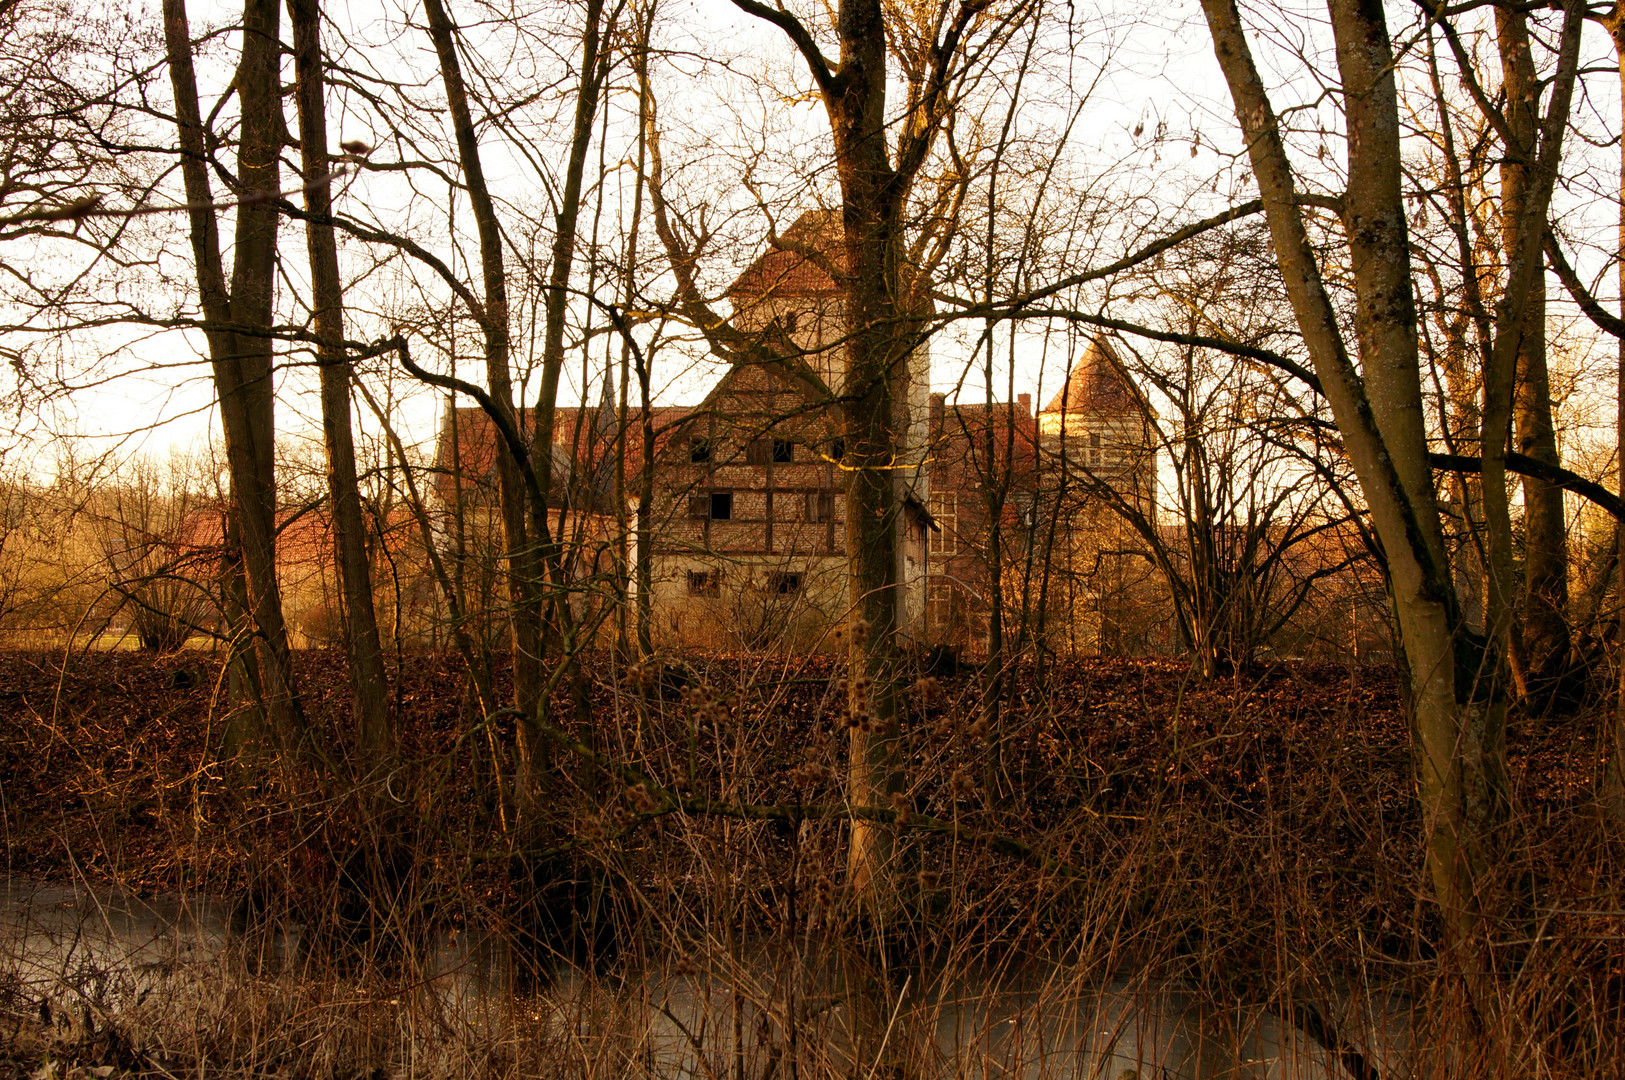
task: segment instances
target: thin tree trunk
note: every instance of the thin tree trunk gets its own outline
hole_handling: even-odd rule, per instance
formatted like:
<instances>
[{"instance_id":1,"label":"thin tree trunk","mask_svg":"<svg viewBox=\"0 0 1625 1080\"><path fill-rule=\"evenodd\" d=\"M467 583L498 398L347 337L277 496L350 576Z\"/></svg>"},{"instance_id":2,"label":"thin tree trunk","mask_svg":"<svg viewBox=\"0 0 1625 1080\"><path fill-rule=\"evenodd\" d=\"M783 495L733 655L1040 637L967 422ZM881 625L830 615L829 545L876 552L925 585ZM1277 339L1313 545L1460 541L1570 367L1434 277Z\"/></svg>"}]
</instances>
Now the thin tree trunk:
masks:
<instances>
[{"instance_id":1,"label":"thin tree trunk","mask_svg":"<svg viewBox=\"0 0 1625 1080\"><path fill-rule=\"evenodd\" d=\"M568 290L576 246L584 168L603 77L600 49L602 0L587 0L581 43L581 68L564 184L559 199L545 300L541 381L533 417L534 458L542 491L550 497L557 393L564 362L564 330L569 297ZM547 506L535 510L542 517L532 525L541 544L548 545Z\"/></svg>"},{"instance_id":2,"label":"thin tree trunk","mask_svg":"<svg viewBox=\"0 0 1625 1080\"><path fill-rule=\"evenodd\" d=\"M564 363L564 330L569 298L568 290L576 246L583 173L604 73L600 52L602 0L587 0L581 43L581 67L565 181L560 194L545 302L541 377L537 400L532 413L532 452L541 494L531 507L530 528L537 549L539 571L551 571L557 585L565 581L561 546L565 520L562 508L557 520L557 539L550 528L549 509L552 498L554 436L557 393ZM548 662L560 642L573 639L568 591L555 588L549 614L540 626L540 661ZM578 649L573 649L561 659L570 666L569 679L578 717L590 720ZM587 787L590 793L596 781L596 771L587 768ZM589 726L584 738L590 745L594 740ZM583 366L588 357L583 348ZM536 750L546 752L545 743Z\"/></svg>"},{"instance_id":3,"label":"thin tree trunk","mask_svg":"<svg viewBox=\"0 0 1625 1080\"><path fill-rule=\"evenodd\" d=\"M1617 528L1619 584L1616 588L1615 602L1619 607L1619 639L1616 644L1617 684L1609 774L1604 801L1616 822L1625 822L1625 524ZM1617 339L1617 381L1616 388L1617 434L1616 463L1621 486L1625 488L1625 337ZM1616 50L1621 98L1620 123L1625 131L1625 0L1617 0L1605 23ZM1622 138L1619 218L1616 258L1616 269L1622 316L1625 316L1625 139Z\"/></svg>"},{"instance_id":4,"label":"thin tree trunk","mask_svg":"<svg viewBox=\"0 0 1625 1080\"><path fill-rule=\"evenodd\" d=\"M330 159L328 154L318 0L287 0L293 34L302 168L308 217L306 230L312 279L312 304L318 356L322 418L335 551L343 608L343 625L363 775L382 767L393 750L394 739L389 717L388 691L375 609L364 519L357 483L350 396L352 366L344 350L343 288L331 215Z\"/></svg>"},{"instance_id":5,"label":"thin tree trunk","mask_svg":"<svg viewBox=\"0 0 1625 1080\"><path fill-rule=\"evenodd\" d=\"M639 393L640 453L638 480L638 501L633 526L637 544L633 564L628 569L636 599L631 613L635 631L633 635L638 660L646 660L653 654L649 590L652 586L652 561L648 550L653 498L653 435L648 364L640 349L635 356ZM629 306L635 297L637 239L642 220L648 147L647 56L655 6L652 2L637 20L636 53L632 61L638 74L638 104L639 120L634 197L627 252L625 303ZM622 410L619 443L622 500L624 504L625 441L627 425L628 362L634 352L631 340L625 339L622 351Z\"/></svg>"},{"instance_id":6,"label":"thin tree trunk","mask_svg":"<svg viewBox=\"0 0 1625 1080\"><path fill-rule=\"evenodd\" d=\"M488 189L457 50L455 29L442 0L424 0L429 30L436 51L458 148L460 164L477 228L484 286L483 311L476 313L482 328L488 393L497 407L516 422L510 365L511 329L501 230ZM520 465L511 448L498 439L496 466L505 551L515 705L526 718L536 718L541 702L540 568L527 530L527 498ZM531 723L518 724L514 794L520 814L528 818L535 805L538 736Z\"/></svg>"},{"instance_id":7,"label":"thin tree trunk","mask_svg":"<svg viewBox=\"0 0 1625 1080\"><path fill-rule=\"evenodd\" d=\"M180 140L183 182L188 196L191 237L205 321L216 325L206 334L225 438L232 497L232 527L227 530L240 546L244 605L253 620L258 660L256 678L272 730L261 732L252 712L242 712L226 733L228 751L245 748L269 734L286 753L305 735L282 612L275 563L276 509L271 323L273 318L278 213L273 202L279 190L278 158L283 130L280 91L280 0L245 0L242 57L235 80L242 116L235 197L239 199L230 289L224 276L184 0L164 0L166 44Z\"/></svg>"},{"instance_id":8,"label":"thin tree trunk","mask_svg":"<svg viewBox=\"0 0 1625 1080\"><path fill-rule=\"evenodd\" d=\"M1508 650L1521 670L1523 688L1537 710L1571 707L1576 693L1568 621L1568 559L1562 490L1550 483L1525 475L1522 480L1526 534L1522 618L1507 621ZM1508 126L1521 145L1510 147L1501 168L1502 186L1501 213L1504 244L1508 253L1518 249L1538 142L1541 83L1532 58L1527 13L1499 7L1495 12ZM1543 265L1538 268L1525 303L1512 406L1515 439L1521 453L1552 465L1559 465L1547 368L1545 275Z\"/></svg>"}]
</instances>

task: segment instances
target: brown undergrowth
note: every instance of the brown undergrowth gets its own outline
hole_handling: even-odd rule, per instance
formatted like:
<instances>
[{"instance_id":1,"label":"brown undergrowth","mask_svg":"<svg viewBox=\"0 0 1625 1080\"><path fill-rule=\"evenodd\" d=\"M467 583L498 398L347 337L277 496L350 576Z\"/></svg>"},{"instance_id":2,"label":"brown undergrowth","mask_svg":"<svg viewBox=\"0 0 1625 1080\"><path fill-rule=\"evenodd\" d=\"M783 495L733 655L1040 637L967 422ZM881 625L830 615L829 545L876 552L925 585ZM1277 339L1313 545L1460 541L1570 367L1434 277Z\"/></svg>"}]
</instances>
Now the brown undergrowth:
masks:
<instances>
[{"instance_id":1,"label":"brown undergrowth","mask_svg":"<svg viewBox=\"0 0 1625 1080\"><path fill-rule=\"evenodd\" d=\"M8 873L152 895L191 891L232 900L243 928L285 920L304 926L324 977L276 991L335 1023L309 1076L401 1067L399 1039L335 1019L332 1002L357 994L403 1001L401 986L427 986L425 943L435 934L495 935L515 994L543 993L565 957L623 990L573 998L601 1033L618 1031L627 988L649 971L756 986L758 1035L748 1056L736 1031L726 1073L764 1077L805 1056L808 1074L853 1072L869 1052L896 1075L943 1073L927 1036L949 989L973 969L989 1002L1002 982L1066 970L1066 986L1186 987L1208 1004L1202 1028L1237 1050L1262 1009L1330 1046L1346 1075L1591 1075L1617 1052L1623 990L1619 841L1595 810L1595 718L1517 725L1512 759L1518 814L1507 875L1529 898L1500 948L1497 1002L1461 1002L1439 945L1423 876L1408 736L1392 669L1287 663L1204 683L1180 661L1096 659L1017 669L998 732L979 722L976 671L937 673L913 685L903 739L909 795L889 810L943 827L909 832L896 902L877 912L841 891L844 734L837 669L821 657L707 656L626 674L604 656L567 732L617 767L594 767L556 747L540 811L518 822L493 783L511 770L512 717L481 724L453 657L406 656L393 684L400 759L364 792L334 774L249 775L214 758L225 709L212 656L0 655L0 763ZM459 1042L455 1068L498 1075L588 1075L633 1053L612 1038L564 1040L533 1016L491 1043ZM299 657L309 716L347 776L343 656L316 651ZM1338 1027L1356 990L1406 1002L1409 1043L1399 1065ZM254 1031L176 1052L232 1070L300 1055L250 1018L282 1001L231 1021ZM864 1050L855 1006L838 1038L817 995L891 1002L890 1042ZM849 979L855 961L879 991L829 991ZM788 962L799 977L761 989L765 973ZM1019 858L986 842L996 835L1031 853ZM661 805L665 791L689 799L687 811ZM1482 1037L1467 1048L1454 1037L1466 1025Z\"/></svg>"}]
</instances>

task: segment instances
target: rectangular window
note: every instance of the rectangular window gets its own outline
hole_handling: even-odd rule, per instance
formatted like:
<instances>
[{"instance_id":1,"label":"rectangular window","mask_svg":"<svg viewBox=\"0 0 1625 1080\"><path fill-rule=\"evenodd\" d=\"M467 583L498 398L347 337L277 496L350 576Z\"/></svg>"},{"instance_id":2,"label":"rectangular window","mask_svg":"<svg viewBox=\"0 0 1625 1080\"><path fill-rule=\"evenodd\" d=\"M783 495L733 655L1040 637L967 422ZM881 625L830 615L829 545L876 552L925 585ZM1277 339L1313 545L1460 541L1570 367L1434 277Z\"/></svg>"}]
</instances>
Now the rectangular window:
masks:
<instances>
[{"instance_id":1,"label":"rectangular window","mask_svg":"<svg viewBox=\"0 0 1625 1080\"><path fill-rule=\"evenodd\" d=\"M688 505L688 516L692 519L698 519L703 520L709 518L711 504L709 495L702 495L689 496Z\"/></svg>"},{"instance_id":2,"label":"rectangular window","mask_svg":"<svg viewBox=\"0 0 1625 1080\"><path fill-rule=\"evenodd\" d=\"M929 502L929 508L938 530L931 533L929 548L931 554L949 556L957 554L957 493L949 492L931 495Z\"/></svg>"},{"instance_id":3,"label":"rectangular window","mask_svg":"<svg viewBox=\"0 0 1625 1080\"><path fill-rule=\"evenodd\" d=\"M733 492L712 492L709 497L709 518L713 521L724 521L731 520L733 515Z\"/></svg>"},{"instance_id":4,"label":"rectangular window","mask_svg":"<svg viewBox=\"0 0 1625 1080\"><path fill-rule=\"evenodd\" d=\"M837 437L830 442L829 447L829 457L835 461L841 461L845 455L845 438Z\"/></svg>"},{"instance_id":5,"label":"rectangular window","mask_svg":"<svg viewBox=\"0 0 1625 1080\"><path fill-rule=\"evenodd\" d=\"M768 464L772 451L772 439L752 439L746 446L746 464L754 466L764 466Z\"/></svg>"},{"instance_id":6,"label":"rectangular window","mask_svg":"<svg viewBox=\"0 0 1625 1080\"><path fill-rule=\"evenodd\" d=\"M716 597L720 596L720 581L721 575L719 571L704 571L688 570L687 575L687 589L689 596Z\"/></svg>"},{"instance_id":7,"label":"rectangular window","mask_svg":"<svg viewBox=\"0 0 1625 1080\"><path fill-rule=\"evenodd\" d=\"M802 574L794 572L774 572L769 574L768 587L770 592L780 595L792 595L800 592L802 588Z\"/></svg>"},{"instance_id":8,"label":"rectangular window","mask_svg":"<svg viewBox=\"0 0 1625 1080\"><path fill-rule=\"evenodd\" d=\"M772 442L772 461L777 464L791 463L793 459L793 445L789 440L775 439Z\"/></svg>"},{"instance_id":9,"label":"rectangular window","mask_svg":"<svg viewBox=\"0 0 1625 1080\"><path fill-rule=\"evenodd\" d=\"M812 523L826 523L834 520L835 504L835 493L831 491L813 491L807 493L807 507L806 520Z\"/></svg>"},{"instance_id":10,"label":"rectangular window","mask_svg":"<svg viewBox=\"0 0 1625 1080\"><path fill-rule=\"evenodd\" d=\"M928 582L926 624L933 633L946 634L953 632L953 619L955 611L955 591L951 582L934 577Z\"/></svg>"},{"instance_id":11,"label":"rectangular window","mask_svg":"<svg viewBox=\"0 0 1625 1080\"><path fill-rule=\"evenodd\" d=\"M709 463L712 459L712 444L709 438L696 437L690 442L690 459L692 463Z\"/></svg>"}]
</instances>

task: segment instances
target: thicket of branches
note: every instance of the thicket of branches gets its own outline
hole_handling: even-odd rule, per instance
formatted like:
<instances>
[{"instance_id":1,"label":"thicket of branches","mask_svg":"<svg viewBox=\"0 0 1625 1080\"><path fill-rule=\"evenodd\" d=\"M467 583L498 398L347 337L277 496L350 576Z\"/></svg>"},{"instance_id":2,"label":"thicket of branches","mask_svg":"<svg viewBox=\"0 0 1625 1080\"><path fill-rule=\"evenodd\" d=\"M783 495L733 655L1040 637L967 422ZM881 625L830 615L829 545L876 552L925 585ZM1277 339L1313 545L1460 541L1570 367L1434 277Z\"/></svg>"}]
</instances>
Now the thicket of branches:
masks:
<instances>
[{"instance_id":1,"label":"thicket of branches","mask_svg":"<svg viewBox=\"0 0 1625 1080\"><path fill-rule=\"evenodd\" d=\"M76 651L122 641L155 653L205 645L223 656L223 734L210 753L290 793L335 792L369 837L357 891L384 894L411 848L409 817L388 785L406 760L397 690L411 649L450 652L464 673L466 725L509 857L540 881L582 855L583 804L619 802L618 837L662 816L844 819L841 888L881 924L914 903L921 833L961 834L959 823L923 812L910 749L936 685L909 619L904 567L911 507L927 502L933 454L918 390L929 377L964 444L978 579L959 616L975 690L956 699L987 754L942 781L986 800L975 843L1048 872L1085 873L1039 839L1000 830L1002 808L1020 802L1021 673L1071 652L1181 655L1208 681L1288 658L1381 655L1401 671L1437 965L1460 996L1464 1037L1494 1038L1549 900L1531 880L1508 736L1542 719L1609 730L1594 789L1607 844L1625 819L1625 627L1619 453L1625 446L1625 185L1619 160L1625 20L1617 6L1348 2L1303 14L1204 0L1200 27L1030 0L810 6L731 0L698 24L655 0L551 0L526 6L433 0L389 14L257 0L213 24L178 0L115 12L77 0L0 1L0 352L18 436L8 451L0 535L0 628L12 643ZM671 432L655 406L697 399L722 371L756 368L796 386L802 414L838 430L846 525L842 611L824 641L839 657L844 774L821 809L700 792L631 760L594 698L608 681L644 702L613 722L639 724L688 669L654 642L650 540L673 529L656 452ZM1145 437L1107 467L998 414L1026 391L1046 402L1097 337L1137 395ZM835 282L840 331L810 348L783 319L752 323L728 288L768 246L793 249ZM131 457L166 392L211 416L209 452ZM342 647L351 725L337 736L310 711L301 648ZM731 625L742 653L788 648L795 615L771 592ZM449 467L474 431L495 432L488 472ZM839 225L831 246L799 241L790 225L811 209ZM725 706L703 680L686 691L696 732ZM1208 99L1180 83L1183 68L1219 74ZM1132 465L1149 488L1127 492L1117 478Z\"/></svg>"}]
</instances>

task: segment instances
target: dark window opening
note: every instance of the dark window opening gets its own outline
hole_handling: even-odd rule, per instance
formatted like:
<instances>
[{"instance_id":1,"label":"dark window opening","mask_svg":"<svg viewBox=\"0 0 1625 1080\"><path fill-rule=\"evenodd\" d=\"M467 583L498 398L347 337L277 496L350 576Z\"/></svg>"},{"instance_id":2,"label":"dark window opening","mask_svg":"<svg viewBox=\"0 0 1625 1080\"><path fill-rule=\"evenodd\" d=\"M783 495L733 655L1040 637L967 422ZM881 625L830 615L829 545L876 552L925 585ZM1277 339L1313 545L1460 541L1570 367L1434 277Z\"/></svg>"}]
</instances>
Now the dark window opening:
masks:
<instances>
[{"instance_id":1,"label":"dark window opening","mask_svg":"<svg viewBox=\"0 0 1625 1080\"><path fill-rule=\"evenodd\" d=\"M794 452L793 445L789 440L779 439L774 439L772 443L772 462L779 464L789 463L793 461Z\"/></svg>"},{"instance_id":2,"label":"dark window opening","mask_svg":"<svg viewBox=\"0 0 1625 1080\"><path fill-rule=\"evenodd\" d=\"M794 572L774 572L769 575L768 586L770 591L779 595L789 595L799 593L802 588L802 574Z\"/></svg>"},{"instance_id":3,"label":"dark window opening","mask_svg":"<svg viewBox=\"0 0 1625 1080\"><path fill-rule=\"evenodd\" d=\"M845 454L845 443L844 438L838 437L831 441L829 445L829 457L835 461L839 461L843 459Z\"/></svg>"},{"instance_id":4,"label":"dark window opening","mask_svg":"<svg viewBox=\"0 0 1625 1080\"><path fill-rule=\"evenodd\" d=\"M712 449L711 440L707 438L696 438L691 441L690 460L694 463L709 463L712 459Z\"/></svg>"},{"instance_id":5,"label":"dark window opening","mask_svg":"<svg viewBox=\"0 0 1625 1080\"><path fill-rule=\"evenodd\" d=\"M693 596L712 597L720 597L720 571L701 571L689 570L687 574L688 594Z\"/></svg>"},{"instance_id":6,"label":"dark window opening","mask_svg":"<svg viewBox=\"0 0 1625 1080\"><path fill-rule=\"evenodd\" d=\"M709 518L714 521L724 521L732 519L733 509L733 492L712 492L709 497Z\"/></svg>"}]
</instances>

